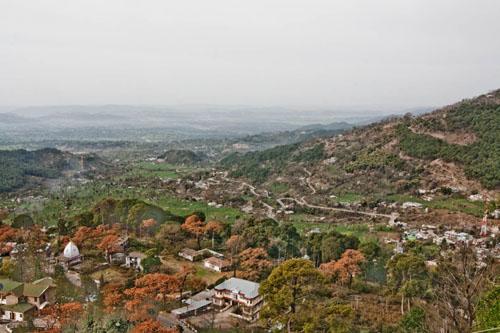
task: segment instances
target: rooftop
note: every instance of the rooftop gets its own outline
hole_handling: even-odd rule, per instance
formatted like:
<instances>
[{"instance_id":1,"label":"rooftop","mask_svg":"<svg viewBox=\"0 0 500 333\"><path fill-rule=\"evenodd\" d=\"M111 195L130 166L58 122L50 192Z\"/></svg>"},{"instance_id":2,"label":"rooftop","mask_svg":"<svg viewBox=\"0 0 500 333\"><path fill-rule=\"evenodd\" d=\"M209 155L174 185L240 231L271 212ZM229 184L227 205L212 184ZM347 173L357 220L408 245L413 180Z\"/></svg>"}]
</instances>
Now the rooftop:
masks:
<instances>
[{"instance_id":1,"label":"rooftop","mask_svg":"<svg viewBox=\"0 0 500 333\"><path fill-rule=\"evenodd\" d=\"M181 315L193 311L204 308L212 303L213 302L205 300L201 300L199 301L190 301L187 306L175 309L171 311L173 314L177 315Z\"/></svg>"},{"instance_id":2,"label":"rooftop","mask_svg":"<svg viewBox=\"0 0 500 333\"><path fill-rule=\"evenodd\" d=\"M23 291L24 296L33 297L40 297L47 289L51 287L55 287L54 281L50 278L44 278L31 283L26 283L24 286L24 293Z\"/></svg>"},{"instance_id":3,"label":"rooftop","mask_svg":"<svg viewBox=\"0 0 500 333\"><path fill-rule=\"evenodd\" d=\"M185 248L183 249L178 253L182 253L188 255L197 255L199 251L194 250L189 248Z\"/></svg>"},{"instance_id":4,"label":"rooftop","mask_svg":"<svg viewBox=\"0 0 500 333\"><path fill-rule=\"evenodd\" d=\"M205 262L207 262L212 265L220 267L225 267L230 266L230 262L226 260L221 259L216 257L211 257L205 260Z\"/></svg>"},{"instance_id":5,"label":"rooftop","mask_svg":"<svg viewBox=\"0 0 500 333\"><path fill-rule=\"evenodd\" d=\"M260 284L255 282L250 281L238 278L230 278L215 287L215 290L228 290L235 293L239 293L243 294L247 298L252 299L259 296L259 290Z\"/></svg>"},{"instance_id":6,"label":"rooftop","mask_svg":"<svg viewBox=\"0 0 500 333\"><path fill-rule=\"evenodd\" d=\"M8 311L20 313L24 313L34 308L35 307L31 304L27 303L17 303L19 304L9 305L1 305L0 308L6 311Z\"/></svg>"},{"instance_id":7,"label":"rooftop","mask_svg":"<svg viewBox=\"0 0 500 333\"><path fill-rule=\"evenodd\" d=\"M140 258L142 259L147 258L147 255L141 252L140 252L135 251L131 252L126 256L136 258Z\"/></svg>"},{"instance_id":8,"label":"rooftop","mask_svg":"<svg viewBox=\"0 0 500 333\"><path fill-rule=\"evenodd\" d=\"M78 248L75 243L74 244L71 240L65 247L63 252L63 256L68 259L71 259L76 258L80 256L80 253Z\"/></svg>"},{"instance_id":9,"label":"rooftop","mask_svg":"<svg viewBox=\"0 0 500 333\"><path fill-rule=\"evenodd\" d=\"M22 283L8 279L0 279L0 293L13 293L19 296L20 295L22 294Z\"/></svg>"}]
</instances>

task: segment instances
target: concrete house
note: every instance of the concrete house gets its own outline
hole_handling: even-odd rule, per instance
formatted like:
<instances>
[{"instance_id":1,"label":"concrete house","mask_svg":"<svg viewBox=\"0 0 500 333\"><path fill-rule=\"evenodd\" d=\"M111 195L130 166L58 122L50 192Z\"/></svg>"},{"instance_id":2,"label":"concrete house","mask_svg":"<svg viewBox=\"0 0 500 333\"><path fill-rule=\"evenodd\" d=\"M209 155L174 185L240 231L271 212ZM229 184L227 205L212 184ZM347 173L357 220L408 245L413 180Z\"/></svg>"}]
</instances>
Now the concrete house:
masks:
<instances>
[{"instance_id":1,"label":"concrete house","mask_svg":"<svg viewBox=\"0 0 500 333\"><path fill-rule=\"evenodd\" d=\"M130 252L125 258L125 267L131 268L135 269L139 271L143 271L144 269L141 263L143 259L147 258L147 257L144 253L138 252Z\"/></svg>"},{"instance_id":2,"label":"concrete house","mask_svg":"<svg viewBox=\"0 0 500 333\"><path fill-rule=\"evenodd\" d=\"M34 305L38 309L42 309L46 306L53 303L55 300L55 296L56 286L52 278L48 277L32 282L34 283L25 283L24 288L23 295L25 296L28 303Z\"/></svg>"},{"instance_id":3,"label":"concrete house","mask_svg":"<svg viewBox=\"0 0 500 333\"><path fill-rule=\"evenodd\" d=\"M260 310L263 304L263 299L259 292L259 283L254 282L238 278L231 278L218 285L214 288L213 304L218 307L223 308L234 306L236 306L236 309L234 313L235 316L251 322L258 319Z\"/></svg>"},{"instance_id":4,"label":"concrete house","mask_svg":"<svg viewBox=\"0 0 500 333\"><path fill-rule=\"evenodd\" d=\"M192 262L201 260L212 256L218 258L223 258L224 256L223 254L207 248L199 250L195 250L188 248L185 248L179 252L178 251L178 256L179 256L187 260L192 261Z\"/></svg>"},{"instance_id":5,"label":"concrete house","mask_svg":"<svg viewBox=\"0 0 500 333\"><path fill-rule=\"evenodd\" d=\"M8 323L9 322L20 322L27 321L34 316L35 308L34 306L28 303L17 303L19 304L8 305L4 305L0 306L0 322Z\"/></svg>"},{"instance_id":6,"label":"concrete house","mask_svg":"<svg viewBox=\"0 0 500 333\"><path fill-rule=\"evenodd\" d=\"M35 310L43 309L47 305L52 303L54 299L56 286L51 278L45 278L26 284L8 279L0 279L0 322L22 322L33 316Z\"/></svg>"},{"instance_id":7,"label":"concrete house","mask_svg":"<svg viewBox=\"0 0 500 333\"><path fill-rule=\"evenodd\" d=\"M178 255L183 258L185 259L193 262L199 260L203 257L203 254L198 251L189 248L185 248L179 252Z\"/></svg>"},{"instance_id":8,"label":"concrete house","mask_svg":"<svg viewBox=\"0 0 500 333\"><path fill-rule=\"evenodd\" d=\"M219 272L229 271L231 267L231 263L227 260L215 257L211 257L204 260L204 267L205 267L211 270Z\"/></svg>"},{"instance_id":9,"label":"concrete house","mask_svg":"<svg viewBox=\"0 0 500 333\"><path fill-rule=\"evenodd\" d=\"M119 238L115 244L105 251L105 255L104 255L107 262L112 265L120 265L125 263L126 259L126 251L128 247L128 237L121 237L123 238Z\"/></svg>"}]
</instances>

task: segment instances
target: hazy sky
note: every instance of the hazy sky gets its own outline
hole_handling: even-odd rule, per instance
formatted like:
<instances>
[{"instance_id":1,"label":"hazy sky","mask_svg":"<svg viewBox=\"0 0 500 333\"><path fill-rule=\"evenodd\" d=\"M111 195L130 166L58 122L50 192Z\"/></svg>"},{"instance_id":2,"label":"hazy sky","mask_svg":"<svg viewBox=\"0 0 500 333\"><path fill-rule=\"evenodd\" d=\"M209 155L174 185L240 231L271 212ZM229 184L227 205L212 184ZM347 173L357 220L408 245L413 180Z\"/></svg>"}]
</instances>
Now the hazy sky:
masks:
<instances>
[{"instance_id":1,"label":"hazy sky","mask_svg":"<svg viewBox=\"0 0 500 333\"><path fill-rule=\"evenodd\" d=\"M0 0L0 105L83 104L234 104L302 106L373 105L404 106L439 105L500 87L500 0L342 0L42 0Z\"/></svg>"}]
</instances>

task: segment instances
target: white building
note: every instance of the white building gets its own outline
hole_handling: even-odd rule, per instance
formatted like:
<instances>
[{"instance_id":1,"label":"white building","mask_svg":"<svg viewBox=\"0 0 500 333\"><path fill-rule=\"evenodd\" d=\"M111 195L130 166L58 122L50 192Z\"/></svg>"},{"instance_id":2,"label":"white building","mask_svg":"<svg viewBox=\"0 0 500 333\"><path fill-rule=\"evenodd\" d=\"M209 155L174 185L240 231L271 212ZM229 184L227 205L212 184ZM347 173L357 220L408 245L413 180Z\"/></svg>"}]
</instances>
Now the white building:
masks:
<instances>
[{"instance_id":1,"label":"white building","mask_svg":"<svg viewBox=\"0 0 500 333\"><path fill-rule=\"evenodd\" d=\"M83 259L76 244L71 241L65 246L62 256L61 255L59 259L60 261L66 269L68 269L81 263Z\"/></svg>"},{"instance_id":2,"label":"white building","mask_svg":"<svg viewBox=\"0 0 500 333\"><path fill-rule=\"evenodd\" d=\"M142 260L148 257L144 254L140 252L131 252L126 256L125 261L125 265L126 267L135 269L139 271L144 271L144 269L142 265Z\"/></svg>"}]
</instances>

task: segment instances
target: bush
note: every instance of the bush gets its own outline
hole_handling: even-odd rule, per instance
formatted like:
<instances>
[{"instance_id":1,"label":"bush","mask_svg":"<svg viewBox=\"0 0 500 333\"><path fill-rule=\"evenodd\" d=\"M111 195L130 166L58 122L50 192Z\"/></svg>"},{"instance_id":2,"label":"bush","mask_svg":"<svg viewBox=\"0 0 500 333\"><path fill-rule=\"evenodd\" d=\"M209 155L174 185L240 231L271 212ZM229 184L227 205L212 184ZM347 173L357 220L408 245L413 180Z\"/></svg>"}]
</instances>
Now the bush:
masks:
<instances>
[{"instance_id":1,"label":"bush","mask_svg":"<svg viewBox=\"0 0 500 333\"><path fill-rule=\"evenodd\" d=\"M371 285L361 280L357 279L355 279L352 284L350 288L358 293L373 293L376 291L374 286Z\"/></svg>"},{"instance_id":2,"label":"bush","mask_svg":"<svg viewBox=\"0 0 500 333\"><path fill-rule=\"evenodd\" d=\"M426 327L425 322L426 315L424 310L418 307L415 307L406 313L401 320L400 325L403 332L408 333L424 333L428 332Z\"/></svg>"}]
</instances>

